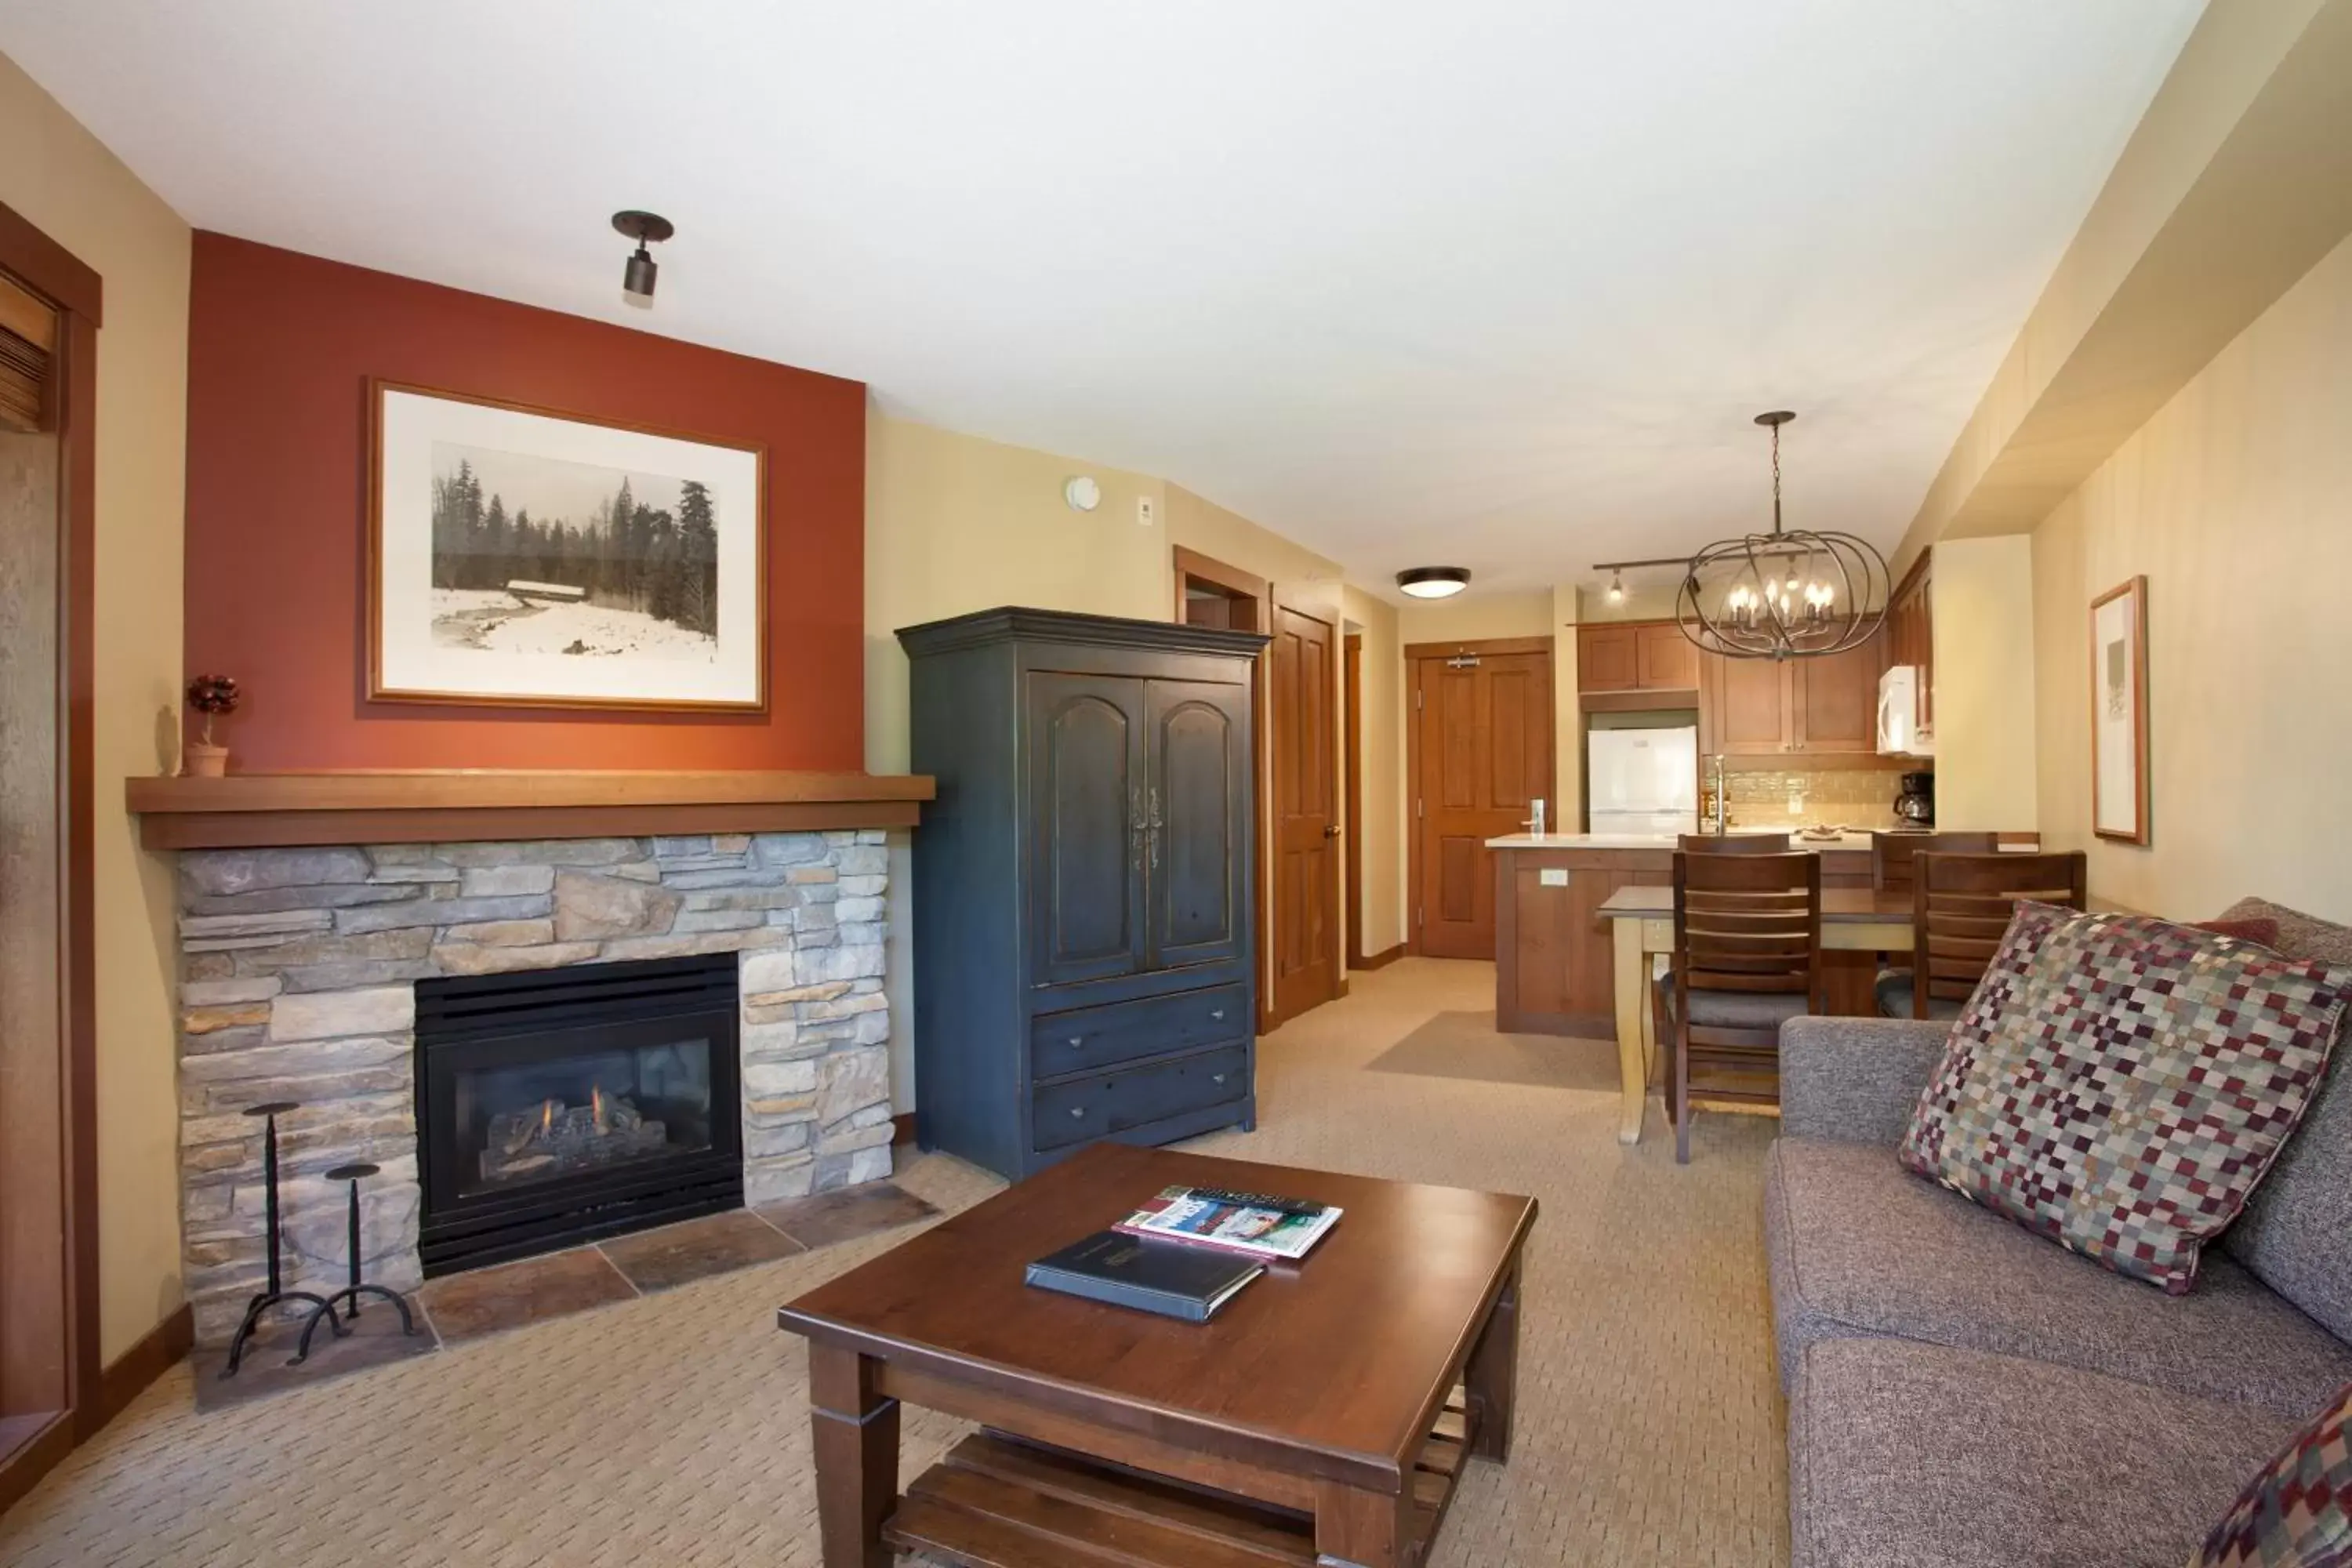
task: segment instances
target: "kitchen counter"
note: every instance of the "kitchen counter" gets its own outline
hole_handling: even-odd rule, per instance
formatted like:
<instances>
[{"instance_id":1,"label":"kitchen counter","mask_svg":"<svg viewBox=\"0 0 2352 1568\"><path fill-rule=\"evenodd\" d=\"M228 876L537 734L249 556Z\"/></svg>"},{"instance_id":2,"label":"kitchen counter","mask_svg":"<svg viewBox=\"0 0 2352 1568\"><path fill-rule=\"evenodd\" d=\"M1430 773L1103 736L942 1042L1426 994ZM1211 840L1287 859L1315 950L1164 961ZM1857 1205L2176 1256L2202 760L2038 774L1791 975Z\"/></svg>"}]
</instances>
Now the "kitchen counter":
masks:
<instances>
[{"instance_id":1,"label":"kitchen counter","mask_svg":"<svg viewBox=\"0 0 2352 1568\"><path fill-rule=\"evenodd\" d=\"M1673 835L1512 834L1486 840L1496 865L1496 1025L1500 1031L1610 1039L1617 1033L1618 984L1611 923L1602 905L1629 887L1654 890L1670 900L1677 840ZM1868 890L1873 879L1870 834L1851 833L1822 840L1792 839L1792 847L1819 854L1824 889ZM1836 999L1842 1010L1874 1011L1867 974L1837 976ZM1731 837L1783 829L1732 829Z\"/></svg>"},{"instance_id":2,"label":"kitchen counter","mask_svg":"<svg viewBox=\"0 0 2352 1568\"><path fill-rule=\"evenodd\" d=\"M1570 834L1549 833L1544 835L1518 834L1486 839L1486 847L1496 849L1568 849L1673 850L1678 847L1675 835ZM1733 827L1727 836L1736 837L1785 831L1790 833L1792 848L1829 851L1843 850L1868 853L1872 847L1872 835L1867 832L1843 832L1830 838L1804 838L1791 829Z\"/></svg>"}]
</instances>

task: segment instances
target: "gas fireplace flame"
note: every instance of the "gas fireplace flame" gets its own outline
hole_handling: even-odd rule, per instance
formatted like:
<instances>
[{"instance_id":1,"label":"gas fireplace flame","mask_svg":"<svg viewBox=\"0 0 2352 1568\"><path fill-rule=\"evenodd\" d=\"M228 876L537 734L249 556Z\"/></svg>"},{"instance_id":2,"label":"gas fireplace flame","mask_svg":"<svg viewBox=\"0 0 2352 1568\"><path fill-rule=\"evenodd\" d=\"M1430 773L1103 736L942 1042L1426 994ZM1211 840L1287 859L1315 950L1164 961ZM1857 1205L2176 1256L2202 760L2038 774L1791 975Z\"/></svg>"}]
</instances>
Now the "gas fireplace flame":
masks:
<instances>
[{"instance_id":1,"label":"gas fireplace flame","mask_svg":"<svg viewBox=\"0 0 2352 1568\"><path fill-rule=\"evenodd\" d=\"M592 1112L594 1130L600 1134L609 1132L608 1103L602 1092L600 1085L592 1086Z\"/></svg>"},{"instance_id":2,"label":"gas fireplace flame","mask_svg":"<svg viewBox=\"0 0 2352 1568\"><path fill-rule=\"evenodd\" d=\"M555 1109L555 1102L551 1099L543 1101L541 1127L541 1132L545 1133L551 1131Z\"/></svg>"}]
</instances>

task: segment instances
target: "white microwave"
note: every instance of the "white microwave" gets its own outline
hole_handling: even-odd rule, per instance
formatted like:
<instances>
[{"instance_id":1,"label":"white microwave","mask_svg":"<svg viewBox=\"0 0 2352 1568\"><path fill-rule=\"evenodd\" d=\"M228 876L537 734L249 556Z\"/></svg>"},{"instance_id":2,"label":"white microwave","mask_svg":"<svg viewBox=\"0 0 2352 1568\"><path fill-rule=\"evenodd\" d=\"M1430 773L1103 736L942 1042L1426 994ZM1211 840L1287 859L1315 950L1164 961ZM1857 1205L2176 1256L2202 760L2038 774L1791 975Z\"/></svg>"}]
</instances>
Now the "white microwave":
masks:
<instances>
[{"instance_id":1,"label":"white microwave","mask_svg":"<svg viewBox=\"0 0 2352 1568\"><path fill-rule=\"evenodd\" d=\"M1924 680L1927 672L1919 666L1901 665L1889 668L1882 677L1877 709L1877 752L1882 754L1929 757L1935 753L1932 729L1922 722L1925 700Z\"/></svg>"}]
</instances>

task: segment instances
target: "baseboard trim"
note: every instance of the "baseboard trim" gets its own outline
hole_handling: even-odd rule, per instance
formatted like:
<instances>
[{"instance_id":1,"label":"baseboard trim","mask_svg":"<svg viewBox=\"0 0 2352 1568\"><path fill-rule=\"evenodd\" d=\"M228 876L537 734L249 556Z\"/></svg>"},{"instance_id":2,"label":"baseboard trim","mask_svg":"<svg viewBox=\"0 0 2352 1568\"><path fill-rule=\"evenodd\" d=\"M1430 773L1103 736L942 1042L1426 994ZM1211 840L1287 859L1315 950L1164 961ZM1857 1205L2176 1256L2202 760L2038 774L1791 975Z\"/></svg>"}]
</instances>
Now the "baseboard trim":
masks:
<instances>
[{"instance_id":1,"label":"baseboard trim","mask_svg":"<svg viewBox=\"0 0 2352 1568\"><path fill-rule=\"evenodd\" d=\"M101 1371L95 1400L77 1414L77 1441L87 1441L129 1405L143 1391L192 1351L194 1334L192 1306L184 1302L122 1355Z\"/></svg>"},{"instance_id":2,"label":"baseboard trim","mask_svg":"<svg viewBox=\"0 0 2352 1568\"><path fill-rule=\"evenodd\" d=\"M70 1454L75 1445L71 1415L61 1413L49 1419L47 1425L0 1458L0 1514L4 1514Z\"/></svg>"},{"instance_id":3,"label":"baseboard trim","mask_svg":"<svg viewBox=\"0 0 2352 1568\"><path fill-rule=\"evenodd\" d=\"M893 1145L914 1143L917 1140L918 1118L914 1111L895 1115L892 1120L893 1132Z\"/></svg>"},{"instance_id":4,"label":"baseboard trim","mask_svg":"<svg viewBox=\"0 0 2352 1568\"><path fill-rule=\"evenodd\" d=\"M1350 966L1360 973L1381 969L1406 955L1406 943L1399 942L1378 953L1365 956Z\"/></svg>"}]
</instances>

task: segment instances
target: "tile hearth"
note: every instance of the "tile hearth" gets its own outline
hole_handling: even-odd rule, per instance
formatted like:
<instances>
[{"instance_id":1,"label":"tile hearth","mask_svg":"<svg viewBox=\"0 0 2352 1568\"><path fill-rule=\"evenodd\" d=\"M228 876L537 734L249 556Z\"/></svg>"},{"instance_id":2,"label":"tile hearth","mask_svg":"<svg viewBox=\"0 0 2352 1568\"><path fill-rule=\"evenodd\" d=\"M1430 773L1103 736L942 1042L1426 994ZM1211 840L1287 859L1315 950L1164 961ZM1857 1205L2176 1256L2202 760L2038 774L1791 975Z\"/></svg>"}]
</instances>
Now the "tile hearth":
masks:
<instances>
[{"instance_id":1,"label":"tile hearth","mask_svg":"<svg viewBox=\"0 0 2352 1568\"><path fill-rule=\"evenodd\" d=\"M179 1069L185 1281L202 1344L225 1342L265 1269L260 1127L241 1113L258 1100L294 1100L301 1108L280 1118L284 1238L291 1282L333 1288L345 1273L344 1192L322 1174L338 1163L366 1159L383 1170L362 1187L363 1262L368 1278L405 1290L419 1284L415 983L424 979L721 953L738 954L744 1199L751 1206L875 1181L891 1173L887 1005L883 990L887 850L879 829L775 834L184 851L179 868L182 1016Z\"/></svg>"},{"instance_id":2,"label":"tile hearth","mask_svg":"<svg viewBox=\"0 0 2352 1568\"><path fill-rule=\"evenodd\" d=\"M399 1362L451 1345L673 1289L714 1277L854 1241L938 1216L939 1208L887 1180L748 1209L714 1215L507 1264L436 1279L408 1298L420 1331L404 1337L391 1308L371 1303L345 1339L319 1332L307 1363L289 1366L299 1321L273 1323L261 1334L234 1379L218 1376L225 1353L217 1346L196 1356L195 1396L199 1411L215 1410Z\"/></svg>"}]
</instances>

